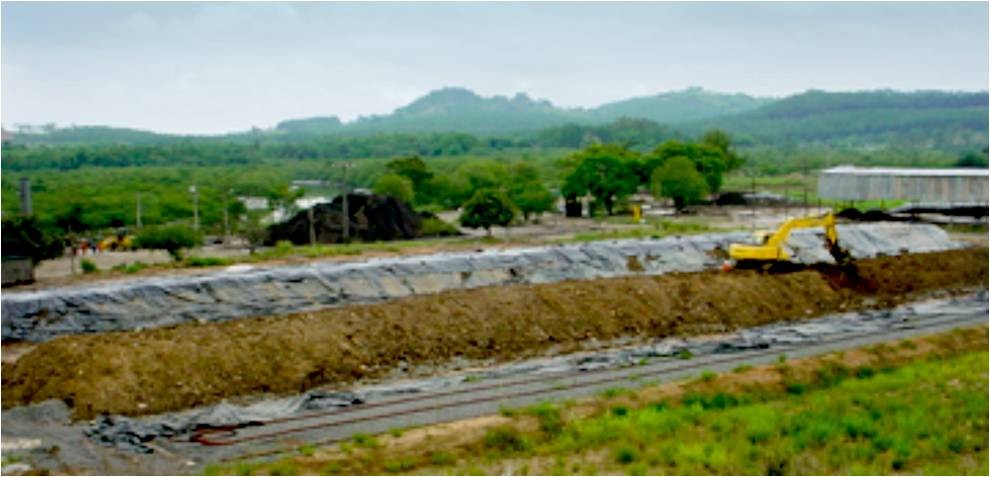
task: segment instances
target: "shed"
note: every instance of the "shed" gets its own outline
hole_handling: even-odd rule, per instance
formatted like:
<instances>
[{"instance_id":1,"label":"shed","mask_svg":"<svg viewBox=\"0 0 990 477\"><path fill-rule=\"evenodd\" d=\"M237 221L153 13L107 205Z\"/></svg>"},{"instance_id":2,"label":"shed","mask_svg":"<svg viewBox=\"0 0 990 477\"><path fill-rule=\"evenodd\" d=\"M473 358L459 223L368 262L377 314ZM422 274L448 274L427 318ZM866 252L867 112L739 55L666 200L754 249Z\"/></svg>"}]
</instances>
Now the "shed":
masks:
<instances>
[{"instance_id":1,"label":"shed","mask_svg":"<svg viewBox=\"0 0 990 477\"><path fill-rule=\"evenodd\" d=\"M939 204L957 204L980 205L988 203L988 183L990 183L990 169L962 168L925 169L917 168L864 168L849 166L840 166L821 171L818 180L818 196L823 199L856 201L873 200L901 200Z\"/></svg>"}]
</instances>

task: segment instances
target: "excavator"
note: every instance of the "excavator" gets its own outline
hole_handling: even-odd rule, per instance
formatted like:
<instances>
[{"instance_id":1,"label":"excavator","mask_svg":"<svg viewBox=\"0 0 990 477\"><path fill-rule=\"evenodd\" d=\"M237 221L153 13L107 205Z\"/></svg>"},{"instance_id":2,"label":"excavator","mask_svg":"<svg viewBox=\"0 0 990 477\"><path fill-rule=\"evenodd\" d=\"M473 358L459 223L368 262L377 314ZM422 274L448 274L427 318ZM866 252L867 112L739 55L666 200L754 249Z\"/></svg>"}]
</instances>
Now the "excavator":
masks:
<instances>
[{"instance_id":1,"label":"excavator","mask_svg":"<svg viewBox=\"0 0 990 477\"><path fill-rule=\"evenodd\" d=\"M830 212L822 216L802 217L790 219L784 223L773 233L765 232L758 234L761 243L757 245L735 243L729 246L729 258L736 263L732 268L755 268L767 271L773 268L785 266L790 258L783 246L792 230L802 228L824 227L825 232L825 245L838 265L848 265L850 258L848 252L839 246L838 236L835 225L836 221L834 215Z\"/></svg>"}]
</instances>

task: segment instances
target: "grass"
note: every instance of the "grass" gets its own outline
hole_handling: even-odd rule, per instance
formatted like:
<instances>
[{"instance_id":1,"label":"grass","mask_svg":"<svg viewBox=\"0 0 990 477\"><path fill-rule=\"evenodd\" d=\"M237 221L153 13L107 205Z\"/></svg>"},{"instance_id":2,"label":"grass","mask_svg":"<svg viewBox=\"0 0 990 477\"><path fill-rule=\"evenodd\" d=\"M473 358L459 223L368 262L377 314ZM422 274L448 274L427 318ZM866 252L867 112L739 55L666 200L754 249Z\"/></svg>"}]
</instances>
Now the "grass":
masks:
<instances>
[{"instance_id":1,"label":"grass","mask_svg":"<svg viewBox=\"0 0 990 477\"><path fill-rule=\"evenodd\" d=\"M604 445L615 458L602 468L603 472L662 474L841 474L854 473L889 474L895 472L969 474L987 474L987 352L975 352L944 361L936 359L897 368L883 374L853 372L846 376L826 367L810 382L787 384L785 393L766 397L757 392L700 394L688 395L677 405L636 409L618 408L603 416L569 422L553 437L514 453L562 456L568 461L579 461ZM634 470L628 466L639 461L644 465Z\"/></svg>"},{"instance_id":2,"label":"grass","mask_svg":"<svg viewBox=\"0 0 990 477\"><path fill-rule=\"evenodd\" d=\"M724 228L715 227L704 222L688 220L676 220L653 218L648 218L646 224L620 229L576 233L571 237L557 241L561 243L576 242L585 242L605 240L660 238L672 235L688 235L709 233L729 230ZM625 224L629 221L628 217L621 216L604 218L601 222L613 224Z\"/></svg>"},{"instance_id":3,"label":"grass","mask_svg":"<svg viewBox=\"0 0 990 477\"><path fill-rule=\"evenodd\" d=\"M229 265L235 262L227 258L211 257L196 257L192 256L184 259L182 265L183 266L196 268L201 267L220 266Z\"/></svg>"},{"instance_id":4,"label":"grass","mask_svg":"<svg viewBox=\"0 0 990 477\"><path fill-rule=\"evenodd\" d=\"M352 455L336 461L342 473L498 474L503 473L566 474L769 474L988 474L988 358L985 327L930 337L921 350L902 346L888 350L868 349L847 360L845 355L789 362L786 374L779 374L780 386L765 378L766 373L780 373L777 365L681 383L682 394L661 393L593 398L585 407L603 411L581 414L566 405L545 403L522 410L510 418L519 422L492 426L483 432L476 447L462 442L453 447L424 449L408 448L393 456L384 448L369 449L370 455ZM298 457L274 465L297 465L300 471L326 468L327 462ZM274 474L273 464L262 464L254 470ZM738 381L749 374L751 381Z\"/></svg>"}]
</instances>

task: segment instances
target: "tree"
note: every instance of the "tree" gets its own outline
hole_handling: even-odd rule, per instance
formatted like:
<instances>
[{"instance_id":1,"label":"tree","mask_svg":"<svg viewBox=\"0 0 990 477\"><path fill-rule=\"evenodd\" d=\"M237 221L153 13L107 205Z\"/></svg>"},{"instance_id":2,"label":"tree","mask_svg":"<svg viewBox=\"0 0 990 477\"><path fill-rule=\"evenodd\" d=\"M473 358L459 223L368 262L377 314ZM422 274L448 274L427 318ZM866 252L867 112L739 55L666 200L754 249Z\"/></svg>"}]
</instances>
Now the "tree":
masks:
<instances>
[{"instance_id":1,"label":"tree","mask_svg":"<svg viewBox=\"0 0 990 477\"><path fill-rule=\"evenodd\" d=\"M694 163L697 171L704 177L708 191L714 193L719 191L722 183L723 175L730 169L729 159L724 151L716 146L702 143L698 144L672 140L666 142L654 150L644 161L643 169L652 179L652 172L672 158L677 157L684 157Z\"/></svg>"},{"instance_id":2,"label":"tree","mask_svg":"<svg viewBox=\"0 0 990 477\"><path fill-rule=\"evenodd\" d=\"M435 204L446 209L455 209L465 202L470 199L472 190L464 178L457 176L450 176L437 174L427 184L425 193L418 193L417 197L421 204L426 203Z\"/></svg>"},{"instance_id":3,"label":"tree","mask_svg":"<svg viewBox=\"0 0 990 477\"><path fill-rule=\"evenodd\" d=\"M434 175L428 168L427 164L418 156L410 156L391 160L386 164L386 168L390 173L404 177L410 180L414 191L420 192L427 183Z\"/></svg>"},{"instance_id":4,"label":"tree","mask_svg":"<svg viewBox=\"0 0 990 477\"><path fill-rule=\"evenodd\" d=\"M484 228L489 236L491 236L491 227L497 225L505 227L509 225L516 215L515 208L510 200L503 192L493 189L483 189L476 192L464 205L459 220L463 226L471 228Z\"/></svg>"},{"instance_id":5,"label":"tree","mask_svg":"<svg viewBox=\"0 0 990 477\"><path fill-rule=\"evenodd\" d=\"M969 152L959 158L954 165L954 167L969 168L988 168L988 163L987 158L975 152Z\"/></svg>"},{"instance_id":6,"label":"tree","mask_svg":"<svg viewBox=\"0 0 990 477\"><path fill-rule=\"evenodd\" d=\"M707 185L702 175L697 171L694 163L687 158L678 156L667 161L653 172L651 179L654 195L658 197L667 197L673 199L676 209L680 211L688 204L702 199L707 194Z\"/></svg>"},{"instance_id":7,"label":"tree","mask_svg":"<svg viewBox=\"0 0 990 477\"><path fill-rule=\"evenodd\" d=\"M264 212L254 211L247 211L241 218L242 224L240 228L242 237L247 241L249 248L249 253L253 255L256 248L263 244L268 236L268 229L263 225L262 220Z\"/></svg>"},{"instance_id":8,"label":"tree","mask_svg":"<svg viewBox=\"0 0 990 477\"><path fill-rule=\"evenodd\" d=\"M552 210L555 202L555 198L549 189L544 185L538 182L531 182L521 185L523 186L513 188L509 198L519 209L523 213L524 220L528 222L531 214L538 214Z\"/></svg>"},{"instance_id":9,"label":"tree","mask_svg":"<svg viewBox=\"0 0 990 477\"><path fill-rule=\"evenodd\" d=\"M391 197L411 205L414 201L414 193L413 182L409 179L403 176L396 174L386 174L378 178L373 187L373 191L377 194Z\"/></svg>"},{"instance_id":10,"label":"tree","mask_svg":"<svg viewBox=\"0 0 990 477\"><path fill-rule=\"evenodd\" d=\"M566 197L575 197L590 194L604 206L608 215L612 215L615 202L634 192L639 182L635 170L636 154L621 146L615 145L594 145L577 154L579 161L575 170L565 178L562 189Z\"/></svg>"},{"instance_id":11,"label":"tree","mask_svg":"<svg viewBox=\"0 0 990 477\"><path fill-rule=\"evenodd\" d=\"M30 257L35 265L46 259L60 257L65 251L64 243L56 232L42 227L34 216L29 217L18 217L2 220L2 248L5 255Z\"/></svg>"},{"instance_id":12,"label":"tree","mask_svg":"<svg viewBox=\"0 0 990 477\"><path fill-rule=\"evenodd\" d=\"M192 229L184 226L172 225L173 226L152 227L146 228L139 232L135 239L135 246L144 249L155 249L166 250L175 261L180 261L183 257L183 250L189 248L202 244L202 238Z\"/></svg>"},{"instance_id":13,"label":"tree","mask_svg":"<svg viewBox=\"0 0 990 477\"><path fill-rule=\"evenodd\" d=\"M522 213L525 221L529 221L530 215L552 210L555 200L553 194L540 180L540 174L536 167L528 163L520 161L513 164L510 169L511 173L508 195L510 199L519 209Z\"/></svg>"},{"instance_id":14,"label":"tree","mask_svg":"<svg viewBox=\"0 0 990 477\"><path fill-rule=\"evenodd\" d=\"M87 224L83 221L83 208L78 204L73 204L67 211L56 216L54 223L56 227L62 230L65 234L70 235L82 232L89 228Z\"/></svg>"},{"instance_id":15,"label":"tree","mask_svg":"<svg viewBox=\"0 0 990 477\"><path fill-rule=\"evenodd\" d=\"M735 152L731 138L728 133L717 129L713 129L706 132L701 139L702 144L714 147L722 152L725 158L725 171L728 172L737 169L742 166L745 160Z\"/></svg>"}]
</instances>

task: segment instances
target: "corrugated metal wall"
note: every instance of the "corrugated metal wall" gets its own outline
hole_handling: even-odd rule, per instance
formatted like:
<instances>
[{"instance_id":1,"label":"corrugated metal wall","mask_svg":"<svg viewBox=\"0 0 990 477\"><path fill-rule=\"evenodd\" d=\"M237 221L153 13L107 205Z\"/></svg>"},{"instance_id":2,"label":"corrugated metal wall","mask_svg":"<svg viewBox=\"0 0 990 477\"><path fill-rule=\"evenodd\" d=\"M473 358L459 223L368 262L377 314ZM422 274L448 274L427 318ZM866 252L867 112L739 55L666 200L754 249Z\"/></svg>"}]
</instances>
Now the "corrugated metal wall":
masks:
<instances>
[{"instance_id":1,"label":"corrugated metal wall","mask_svg":"<svg viewBox=\"0 0 990 477\"><path fill-rule=\"evenodd\" d=\"M822 171L818 179L818 196L823 199L846 200L905 200L929 203L988 203L988 178L984 176L938 176L870 174Z\"/></svg>"}]
</instances>

